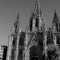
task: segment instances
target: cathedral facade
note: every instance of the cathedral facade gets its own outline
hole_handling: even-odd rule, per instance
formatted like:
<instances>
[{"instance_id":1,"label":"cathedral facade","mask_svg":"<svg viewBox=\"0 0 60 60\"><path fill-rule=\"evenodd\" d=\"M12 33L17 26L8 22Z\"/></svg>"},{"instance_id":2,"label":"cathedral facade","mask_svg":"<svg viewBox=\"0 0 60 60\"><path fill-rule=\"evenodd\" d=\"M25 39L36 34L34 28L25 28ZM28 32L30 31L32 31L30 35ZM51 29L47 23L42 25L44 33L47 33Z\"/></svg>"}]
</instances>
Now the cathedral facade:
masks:
<instances>
[{"instance_id":1,"label":"cathedral facade","mask_svg":"<svg viewBox=\"0 0 60 60\"><path fill-rule=\"evenodd\" d=\"M52 23L52 28L51 28L48 30L46 30L46 27L45 20L42 13L39 3L39 2L40 1L36 0L35 7L35 8L30 18L29 22L29 26L28 30L24 31L21 31L19 28L19 13L18 15L15 23L14 24L14 32L10 34L9 39L9 44L7 54L6 60L45 60L45 57L49 56L48 55L47 51L48 49L49 44L53 44L55 46L60 46L60 40L59 42L60 38L60 27L59 18L58 18L55 10L54 15L54 17Z\"/></svg>"}]
</instances>

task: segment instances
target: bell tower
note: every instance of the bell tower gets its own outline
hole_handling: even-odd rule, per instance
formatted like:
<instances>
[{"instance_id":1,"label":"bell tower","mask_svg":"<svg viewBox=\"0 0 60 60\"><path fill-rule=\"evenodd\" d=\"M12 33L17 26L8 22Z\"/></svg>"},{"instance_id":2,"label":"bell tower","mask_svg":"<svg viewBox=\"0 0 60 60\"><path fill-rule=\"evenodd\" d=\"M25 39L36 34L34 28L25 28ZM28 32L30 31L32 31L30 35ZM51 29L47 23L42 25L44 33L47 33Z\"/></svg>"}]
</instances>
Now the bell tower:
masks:
<instances>
[{"instance_id":1,"label":"bell tower","mask_svg":"<svg viewBox=\"0 0 60 60\"><path fill-rule=\"evenodd\" d=\"M33 12L31 17L30 18L30 26L29 24L30 28L30 31L38 31L36 30L40 31L43 31L44 29L44 25L45 27L44 23L45 25L44 20L40 6L39 1L40 0L36 0L35 4L35 8Z\"/></svg>"}]
</instances>

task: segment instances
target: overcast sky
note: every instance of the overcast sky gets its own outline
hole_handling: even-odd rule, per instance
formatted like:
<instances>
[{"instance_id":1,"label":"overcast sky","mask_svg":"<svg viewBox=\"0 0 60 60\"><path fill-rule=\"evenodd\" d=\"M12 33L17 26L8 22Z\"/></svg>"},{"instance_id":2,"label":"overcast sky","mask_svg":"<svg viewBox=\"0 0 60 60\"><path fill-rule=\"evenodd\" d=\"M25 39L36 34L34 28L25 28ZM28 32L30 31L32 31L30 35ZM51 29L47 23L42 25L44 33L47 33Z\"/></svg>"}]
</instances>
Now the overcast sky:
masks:
<instances>
[{"instance_id":1,"label":"overcast sky","mask_svg":"<svg viewBox=\"0 0 60 60\"><path fill-rule=\"evenodd\" d=\"M28 24L29 20L30 17L32 12L33 12L35 3L35 0L0 0L0 46L1 44L4 45L2 44L7 45L8 41L8 35L10 34L10 30L14 23L16 19L18 12L20 13L20 19L21 27L25 28L26 24ZM45 19L47 27L51 26L51 24L53 17L53 10L56 9L58 17L60 18L60 0L40 0L40 6L42 10L43 14L43 15Z\"/></svg>"}]
</instances>

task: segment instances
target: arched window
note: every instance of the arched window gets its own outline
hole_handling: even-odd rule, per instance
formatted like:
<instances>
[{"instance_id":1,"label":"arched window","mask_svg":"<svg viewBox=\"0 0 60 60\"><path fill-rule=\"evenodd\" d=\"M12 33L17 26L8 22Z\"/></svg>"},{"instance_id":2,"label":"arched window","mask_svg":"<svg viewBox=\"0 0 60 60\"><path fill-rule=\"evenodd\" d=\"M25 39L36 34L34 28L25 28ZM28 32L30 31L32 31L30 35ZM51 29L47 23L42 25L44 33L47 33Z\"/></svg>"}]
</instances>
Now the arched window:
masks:
<instances>
[{"instance_id":1,"label":"arched window","mask_svg":"<svg viewBox=\"0 0 60 60\"><path fill-rule=\"evenodd\" d=\"M32 46L30 49L30 60L38 60L37 49L37 47L36 46Z\"/></svg>"},{"instance_id":2,"label":"arched window","mask_svg":"<svg viewBox=\"0 0 60 60\"><path fill-rule=\"evenodd\" d=\"M31 17L30 20L30 31L32 31L32 27L33 17Z\"/></svg>"},{"instance_id":3,"label":"arched window","mask_svg":"<svg viewBox=\"0 0 60 60\"><path fill-rule=\"evenodd\" d=\"M37 28L39 25L39 21L37 17L36 19L36 24L35 24Z\"/></svg>"},{"instance_id":4,"label":"arched window","mask_svg":"<svg viewBox=\"0 0 60 60\"><path fill-rule=\"evenodd\" d=\"M19 47L20 45L24 46L25 34L24 32L21 32L21 35L19 39Z\"/></svg>"}]
</instances>

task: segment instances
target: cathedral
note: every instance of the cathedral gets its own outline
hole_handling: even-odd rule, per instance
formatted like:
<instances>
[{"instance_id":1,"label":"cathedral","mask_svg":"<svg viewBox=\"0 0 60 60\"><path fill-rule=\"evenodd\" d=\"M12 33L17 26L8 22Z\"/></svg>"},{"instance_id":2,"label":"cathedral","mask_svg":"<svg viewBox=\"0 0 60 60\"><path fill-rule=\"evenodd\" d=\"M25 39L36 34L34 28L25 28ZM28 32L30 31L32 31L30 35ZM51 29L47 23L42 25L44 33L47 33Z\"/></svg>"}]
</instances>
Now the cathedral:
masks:
<instances>
[{"instance_id":1,"label":"cathedral","mask_svg":"<svg viewBox=\"0 0 60 60\"><path fill-rule=\"evenodd\" d=\"M19 12L16 19L16 20L14 24L14 28L13 31L9 36L9 42L7 54L6 60L50 60L55 59L56 60L60 59L59 56L60 56L59 52L60 44L60 22L56 12L56 10L54 10L54 16L52 20L52 27L47 30L46 29L46 25L45 20L43 16L42 11L40 7L39 1L37 0L36 0L35 7L33 13L31 15L29 22L28 29L24 30L26 31L21 31L21 29L19 27Z\"/></svg>"}]
</instances>

